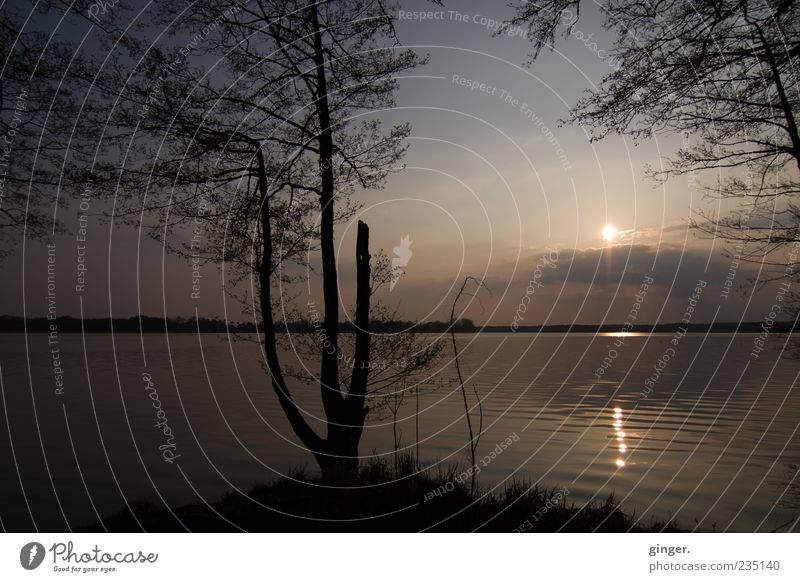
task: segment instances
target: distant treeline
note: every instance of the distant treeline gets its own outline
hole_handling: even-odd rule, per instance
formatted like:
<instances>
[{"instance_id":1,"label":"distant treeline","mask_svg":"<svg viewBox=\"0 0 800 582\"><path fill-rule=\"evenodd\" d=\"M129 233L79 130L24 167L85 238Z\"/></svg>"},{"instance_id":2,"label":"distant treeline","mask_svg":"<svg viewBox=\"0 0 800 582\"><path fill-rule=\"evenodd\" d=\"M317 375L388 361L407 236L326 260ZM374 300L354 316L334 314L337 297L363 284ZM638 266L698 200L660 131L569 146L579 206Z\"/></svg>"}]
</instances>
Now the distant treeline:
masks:
<instances>
[{"instance_id":1,"label":"distant treeline","mask_svg":"<svg viewBox=\"0 0 800 582\"><path fill-rule=\"evenodd\" d=\"M145 316L135 316L127 318L95 318L81 319L68 316L58 317L54 319L40 318L25 318L14 316L0 316L0 333L49 332L55 329L61 333L150 333L163 333L167 331L171 333L254 333L259 331L260 323L252 322L230 322L218 319L198 318L164 318ZM449 324L444 322L432 322L418 323L410 321L372 321L371 330L376 333L402 331L412 327L419 332L440 332L449 330ZM276 323L278 331L288 331L294 333L322 333L322 324L309 322ZM462 319L455 324L456 331L460 333L473 333L477 328L470 319ZM339 330L343 333L354 332L354 326L349 322L344 322L339 325Z\"/></svg>"},{"instance_id":2,"label":"distant treeline","mask_svg":"<svg viewBox=\"0 0 800 582\"><path fill-rule=\"evenodd\" d=\"M66 316L54 319L40 318L24 318L12 316L0 316L0 332L11 333L26 332L49 332L55 329L60 333L139 333L163 333L167 331L177 333L197 332L199 330L204 333L247 332L256 330L255 325L251 324L232 323L217 319L195 318L186 319L181 317L167 319L147 316L123 318L91 318L83 319Z\"/></svg>"},{"instance_id":3,"label":"distant treeline","mask_svg":"<svg viewBox=\"0 0 800 582\"><path fill-rule=\"evenodd\" d=\"M0 316L0 333L20 333L24 332L43 333L53 330L52 324L61 333L147 333L197 333L256 333L258 329L255 322L228 322L218 319L198 318L162 318L146 316L137 316L126 318L103 318L81 319L65 316L52 320L45 318L24 318L13 316ZM515 333L610 333L624 331L643 333L672 333L685 329L690 333L761 333L765 324L761 322L718 322L713 324L697 323L686 326L679 323L654 324L643 324L625 328L620 324L608 324L520 326ZM440 333L449 331L449 322L373 321L370 329L376 333L396 332L411 329L421 333ZM461 319L454 325L457 333L511 333L510 326L477 326L471 319ZM322 333L321 323L290 322L286 324L278 324L279 331L288 331L294 333ZM775 322L769 331L773 333L800 332L800 325L795 329L793 322ZM338 327L343 334L353 332L355 327L349 322L344 322Z\"/></svg>"}]
</instances>

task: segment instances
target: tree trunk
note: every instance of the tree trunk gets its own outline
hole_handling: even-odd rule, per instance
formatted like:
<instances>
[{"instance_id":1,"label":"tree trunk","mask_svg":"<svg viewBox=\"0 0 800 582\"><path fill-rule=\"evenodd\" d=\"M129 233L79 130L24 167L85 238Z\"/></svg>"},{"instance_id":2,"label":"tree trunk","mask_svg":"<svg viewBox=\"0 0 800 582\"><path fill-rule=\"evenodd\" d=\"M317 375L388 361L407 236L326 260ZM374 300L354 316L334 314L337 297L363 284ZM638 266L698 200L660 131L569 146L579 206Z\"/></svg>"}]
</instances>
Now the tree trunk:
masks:
<instances>
[{"instance_id":1,"label":"tree trunk","mask_svg":"<svg viewBox=\"0 0 800 582\"><path fill-rule=\"evenodd\" d=\"M345 482L358 474L358 447L368 409L365 403L370 351L369 323L370 309L370 275L369 228L359 220L356 247L357 272L355 363L348 394L343 394L339 379L338 311L339 307L338 281L334 242L335 200L335 184L333 170L334 148L327 89L324 48L316 4L311 4L309 16L313 31L316 90L315 103L320 129L318 138L321 179L320 205L321 209L320 230L324 307L323 332L330 348L321 350L320 390L327 423L327 434L324 442L308 425L288 392L278 361L271 308L270 279L272 251L266 180L262 154L258 151L262 206L261 222L264 239L264 255L260 269L261 305L264 322L264 342L275 391L295 433L314 454L325 481Z\"/></svg>"},{"instance_id":2,"label":"tree trunk","mask_svg":"<svg viewBox=\"0 0 800 582\"><path fill-rule=\"evenodd\" d=\"M366 224L359 222L357 240L357 299L356 325L360 328L356 333L355 363L349 393L345 396L339 383L339 367L338 320L339 300L334 241L335 199L335 186L333 170L333 156L334 150L329 107L322 34L315 2L310 8L310 18L313 29L314 58L317 93L315 102L320 126L319 142L319 157L321 173L321 205L320 241L322 261L324 314L323 330L326 338L333 349L323 350L320 377L323 404L327 418L326 459L321 465L324 478L338 480L352 476L358 469L358 447L367 411L365 397L369 355L369 278L370 274L368 245L369 241L369 230Z\"/></svg>"},{"instance_id":3,"label":"tree trunk","mask_svg":"<svg viewBox=\"0 0 800 582\"><path fill-rule=\"evenodd\" d=\"M329 481L349 480L357 472L359 459L358 447L363 431L364 422L369 409L365 404L366 389L369 367L370 343L369 325L370 305L370 278L369 227L359 220L358 226L356 250L357 287L356 294L356 313L355 318L356 332L354 362L350 388L347 397L343 402L342 422L328 422L328 436L326 441L328 456L322 466L323 478Z\"/></svg>"},{"instance_id":4,"label":"tree trunk","mask_svg":"<svg viewBox=\"0 0 800 582\"><path fill-rule=\"evenodd\" d=\"M321 465L324 461L325 444L307 422L293 400L284 379L278 356L273 317L271 309L271 277L273 253L268 189L265 165L262 150L257 151L260 200L259 214L263 249L260 264L258 268L260 291L259 297L263 326L263 342L268 366L272 380L272 385L281 406L293 430L301 441L312 453Z\"/></svg>"},{"instance_id":5,"label":"tree trunk","mask_svg":"<svg viewBox=\"0 0 800 582\"><path fill-rule=\"evenodd\" d=\"M315 73L317 83L315 105L320 126L318 140L321 177L321 187L320 204L321 209L320 230L320 241L322 265L324 314L323 327L325 338L333 349L322 351L320 379L321 383L321 395L330 430L332 426L344 422L344 404L339 381L338 365L339 357L338 332L338 316L339 304L337 271L334 242L335 198L335 186L333 170L333 140L330 118L324 53L316 3L310 6L310 16L313 28Z\"/></svg>"},{"instance_id":6,"label":"tree trunk","mask_svg":"<svg viewBox=\"0 0 800 582\"><path fill-rule=\"evenodd\" d=\"M273 253L267 181L263 154L259 149L257 153L260 197L260 216L263 250L259 267L260 291L259 297L263 323L263 341L273 388L293 430L303 443L314 455L320 467L324 481L339 482L350 480L357 473L359 460L358 449L365 419L369 409L365 404L366 386L369 368L370 341L369 328L370 302L370 280L369 227L359 220L357 233L356 256L357 275L355 363L349 393L346 399L341 398L336 406L334 418L328 417L328 436L323 441L308 424L292 398L284 379L277 351L274 322L271 307L271 288L270 283Z\"/></svg>"}]
</instances>

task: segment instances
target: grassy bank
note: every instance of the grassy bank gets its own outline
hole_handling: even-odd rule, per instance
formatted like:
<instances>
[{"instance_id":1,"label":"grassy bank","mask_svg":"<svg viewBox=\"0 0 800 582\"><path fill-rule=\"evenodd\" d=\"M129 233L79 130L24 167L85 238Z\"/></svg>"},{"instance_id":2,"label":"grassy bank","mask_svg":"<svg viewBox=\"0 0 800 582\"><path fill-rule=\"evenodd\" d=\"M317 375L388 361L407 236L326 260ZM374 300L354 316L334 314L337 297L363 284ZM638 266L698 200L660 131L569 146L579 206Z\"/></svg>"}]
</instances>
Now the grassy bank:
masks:
<instances>
[{"instance_id":1,"label":"grassy bank","mask_svg":"<svg viewBox=\"0 0 800 582\"><path fill-rule=\"evenodd\" d=\"M346 487L329 487L300 473L252 489L247 495L230 494L211 504L194 504L168 510L143 501L92 526L86 531L139 531L168 532L189 530L199 532L240 531L281 532L397 532L432 531L465 532L473 531L502 532L522 531L543 532L565 531L572 532L679 531L674 523L651 521L636 524L635 517L620 510L612 497L585 507L571 501L564 489L532 487L525 482L514 482L494 491L482 490L470 495L469 480L462 479L459 470L415 472L412 459L405 458L396 472L384 462L372 461L363 466L358 476Z\"/></svg>"}]
</instances>

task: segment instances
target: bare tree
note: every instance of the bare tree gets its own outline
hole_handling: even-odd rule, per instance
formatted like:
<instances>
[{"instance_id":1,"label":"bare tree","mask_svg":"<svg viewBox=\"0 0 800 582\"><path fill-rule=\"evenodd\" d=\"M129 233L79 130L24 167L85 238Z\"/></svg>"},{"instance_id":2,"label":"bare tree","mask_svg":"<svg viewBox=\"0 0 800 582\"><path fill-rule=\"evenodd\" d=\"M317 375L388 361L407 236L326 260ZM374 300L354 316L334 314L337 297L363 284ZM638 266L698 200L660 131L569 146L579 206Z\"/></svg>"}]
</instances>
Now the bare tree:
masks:
<instances>
[{"instance_id":1,"label":"bare tree","mask_svg":"<svg viewBox=\"0 0 800 582\"><path fill-rule=\"evenodd\" d=\"M476 480L476 453L483 431L483 416L482 401L473 383L473 389L478 409L478 416L479 422L476 435L472 425L471 410L461 369L458 346L456 339L456 311L459 300L466 290L467 286L471 281L477 287L478 291L485 286L482 280L467 275L455 297L451 309L449 327L454 355L454 362L465 411L465 417L468 429L471 464L470 470L471 478L471 486L470 490L474 495ZM466 320L471 327L472 321Z\"/></svg>"},{"instance_id":2,"label":"bare tree","mask_svg":"<svg viewBox=\"0 0 800 582\"><path fill-rule=\"evenodd\" d=\"M262 342L275 393L298 438L313 453L326 479L352 475L358 464L358 447L368 409L366 401L371 349L369 228L359 221L356 253L356 298L353 349L354 366L347 387L340 382L339 294L334 243L334 223L352 218L355 206L348 202L353 191L380 188L389 172L398 169L409 127L401 124L386 132L370 113L393 106L397 77L420 62L413 52L401 48L394 32L391 9L378 0L327 2L264 0L242 3L231 0L200 0L187 9L164 2L159 8L159 21L173 32L174 47L157 49L142 40L119 38L126 52L117 55L97 85L115 104L105 140L125 156L126 166L116 172L117 215L135 222L145 210L158 218L152 229L167 242L200 219L204 226L202 242L172 244L180 252L201 252L205 261L224 261L255 289L256 318L263 321ZM323 311L321 328L328 348L318 351L320 362L319 384L328 433L322 436L313 429L291 395L278 348L279 326L272 311L285 299L280 285L288 278L287 263L307 265L307 256L318 249L321 257ZM114 181L113 168L95 168L109 186Z\"/></svg>"}]
</instances>

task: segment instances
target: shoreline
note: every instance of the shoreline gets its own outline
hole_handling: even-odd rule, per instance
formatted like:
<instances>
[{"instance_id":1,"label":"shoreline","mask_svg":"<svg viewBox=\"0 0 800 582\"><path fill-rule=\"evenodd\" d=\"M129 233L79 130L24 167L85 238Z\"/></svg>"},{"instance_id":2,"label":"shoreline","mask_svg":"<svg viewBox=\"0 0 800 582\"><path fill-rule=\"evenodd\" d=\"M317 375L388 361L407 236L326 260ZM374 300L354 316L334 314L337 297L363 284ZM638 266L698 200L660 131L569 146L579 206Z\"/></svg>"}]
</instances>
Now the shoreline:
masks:
<instances>
[{"instance_id":1,"label":"shoreline","mask_svg":"<svg viewBox=\"0 0 800 582\"><path fill-rule=\"evenodd\" d=\"M371 460L360 467L358 476L347 482L328 485L315 478L309 479L301 472L255 487L246 494L230 493L212 503L194 503L172 508L142 501L79 530L83 532L305 532L504 532L508 533L581 532L688 532L672 520L637 520L635 511L631 513L621 510L612 493L602 500L582 505L572 501L566 488L544 488L526 481L514 481L495 491L478 490L472 495L466 483L457 480L457 468L417 471L411 457L402 457L396 472L385 461Z\"/></svg>"}]
</instances>

